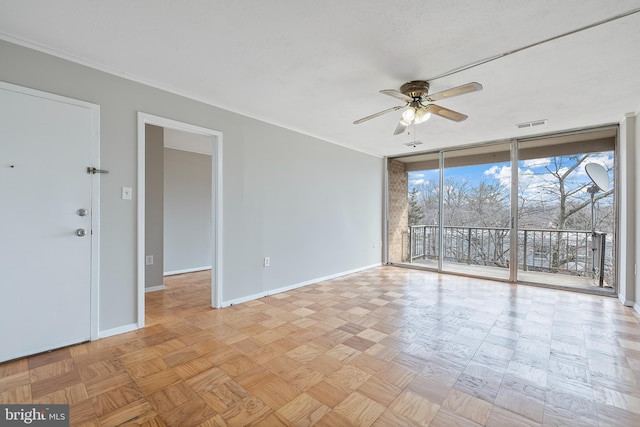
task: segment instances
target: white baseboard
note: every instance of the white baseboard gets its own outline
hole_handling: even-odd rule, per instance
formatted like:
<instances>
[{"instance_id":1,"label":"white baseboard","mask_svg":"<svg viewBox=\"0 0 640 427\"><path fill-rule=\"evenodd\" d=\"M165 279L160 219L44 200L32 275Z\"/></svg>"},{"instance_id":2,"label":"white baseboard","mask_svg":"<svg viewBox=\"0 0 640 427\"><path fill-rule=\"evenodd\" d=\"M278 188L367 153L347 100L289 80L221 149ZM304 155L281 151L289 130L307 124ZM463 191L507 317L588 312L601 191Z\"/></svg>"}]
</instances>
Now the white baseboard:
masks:
<instances>
[{"instance_id":1,"label":"white baseboard","mask_svg":"<svg viewBox=\"0 0 640 427\"><path fill-rule=\"evenodd\" d=\"M321 277L271 290L247 296L221 302L221 307L226 307L234 304L238 304L254 300L268 296L284 292L323 281L359 272L381 266L382 262L347 271Z\"/></svg>"},{"instance_id":2,"label":"white baseboard","mask_svg":"<svg viewBox=\"0 0 640 427\"><path fill-rule=\"evenodd\" d=\"M170 271L166 272L163 273L164 276L168 276L187 273L209 270L213 269L212 268L212 266L201 266L203 267L198 267L186 269Z\"/></svg>"},{"instance_id":3,"label":"white baseboard","mask_svg":"<svg viewBox=\"0 0 640 427\"><path fill-rule=\"evenodd\" d=\"M627 300L623 295L619 294L617 296L619 301L625 306L633 308L636 312L640 314L640 303L637 303L633 301Z\"/></svg>"},{"instance_id":4,"label":"white baseboard","mask_svg":"<svg viewBox=\"0 0 640 427\"><path fill-rule=\"evenodd\" d=\"M159 285L157 286L145 287L145 293L151 292L160 291L165 289L165 286L163 285Z\"/></svg>"},{"instance_id":5,"label":"white baseboard","mask_svg":"<svg viewBox=\"0 0 640 427\"><path fill-rule=\"evenodd\" d=\"M625 298L623 295L619 294L617 296L619 301L625 306L630 307L634 307L634 301L631 301Z\"/></svg>"},{"instance_id":6,"label":"white baseboard","mask_svg":"<svg viewBox=\"0 0 640 427\"><path fill-rule=\"evenodd\" d=\"M139 329L138 324L133 324L125 325L118 327L98 332L98 339L106 338L112 336L133 331Z\"/></svg>"}]
</instances>

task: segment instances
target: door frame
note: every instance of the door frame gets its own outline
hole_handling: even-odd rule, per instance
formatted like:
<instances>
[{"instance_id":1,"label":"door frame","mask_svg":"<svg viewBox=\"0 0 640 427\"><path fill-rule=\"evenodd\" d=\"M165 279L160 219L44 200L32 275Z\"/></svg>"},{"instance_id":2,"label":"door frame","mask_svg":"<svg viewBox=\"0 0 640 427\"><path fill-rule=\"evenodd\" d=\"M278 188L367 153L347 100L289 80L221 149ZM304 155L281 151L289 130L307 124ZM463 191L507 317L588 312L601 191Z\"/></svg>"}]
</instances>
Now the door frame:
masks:
<instances>
[{"instance_id":1,"label":"door frame","mask_svg":"<svg viewBox=\"0 0 640 427\"><path fill-rule=\"evenodd\" d=\"M223 133L219 131L182 122L138 111L137 123L138 127L137 204L137 272L138 289L137 296L138 328L144 327L145 317L145 214L145 204L146 134L145 125L148 124L212 137L212 219L212 238L213 252L211 282L211 307L216 308L221 308L222 284L222 201L223 179L222 172L222 155Z\"/></svg>"},{"instance_id":2,"label":"door frame","mask_svg":"<svg viewBox=\"0 0 640 427\"><path fill-rule=\"evenodd\" d=\"M99 338L99 294L100 272L100 174L92 174L90 187L91 221L91 232L89 236L91 240L90 279L90 340L94 341ZM5 90L67 104L89 110L91 123L90 152L89 164L82 166L100 168L100 106L92 103L58 95L51 93L0 81L0 88Z\"/></svg>"}]
</instances>

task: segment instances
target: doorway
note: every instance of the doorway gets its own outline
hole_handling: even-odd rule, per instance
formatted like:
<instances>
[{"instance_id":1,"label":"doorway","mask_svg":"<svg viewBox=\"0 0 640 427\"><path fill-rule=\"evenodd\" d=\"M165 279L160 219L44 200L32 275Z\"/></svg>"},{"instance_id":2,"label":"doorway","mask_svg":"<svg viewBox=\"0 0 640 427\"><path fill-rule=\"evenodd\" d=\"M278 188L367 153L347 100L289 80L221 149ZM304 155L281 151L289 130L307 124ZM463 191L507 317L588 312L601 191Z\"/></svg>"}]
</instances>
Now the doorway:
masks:
<instances>
[{"instance_id":1,"label":"doorway","mask_svg":"<svg viewBox=\"0 0 640 427\"><path fill-rule=\"evenodd\" d=\"M146 203L147 179L146 167L147 161L147 154L146 145L148 129L147 125L152 125L170 131L185 132L205 137L211 140L211 203L210 210L211 214L210 227L212 253L210 261L211 270L211 307L220 308L222 289L222 250L222 132L140 112L138 116L138 227L138 254L137 258L138 272L138 326L143 328L145 309L144 304L148 257L146 240L147 218L145 207Z\"/></svg>"},{"instance_id":2,"label":"doorway","mask_svg":"<svg viewBox=\"0 0 640 427\"><path fill-rule=\"evenodd\" d=\"M511 215L510 143L499 143L454 150L444 151L442 157L442 201L440 207L442 222L442 271L457 274L480 275L484 277L502 280L509 280Z\"/></svg>"}]
</instances>

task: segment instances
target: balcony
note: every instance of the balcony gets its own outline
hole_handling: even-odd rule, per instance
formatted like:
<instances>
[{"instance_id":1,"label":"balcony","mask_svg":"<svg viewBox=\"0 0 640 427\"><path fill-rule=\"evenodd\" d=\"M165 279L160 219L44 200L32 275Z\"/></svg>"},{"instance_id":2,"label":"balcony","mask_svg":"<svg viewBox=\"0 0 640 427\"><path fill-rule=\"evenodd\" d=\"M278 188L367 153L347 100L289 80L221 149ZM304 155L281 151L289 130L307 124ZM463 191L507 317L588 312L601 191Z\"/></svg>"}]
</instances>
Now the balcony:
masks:
<instances>
[{"instance_id":1,"label":"balcony","mask_svg":"<svg viewBox=\"0 0 640 427\"><path fill-rule=\"evenodd\" d=\"M613 282L611 244L607 245L607 233L577 230L536 229L518 229L518 281L553 286L576 288L599 288L607 293ZM443 228L443 270L463 274L479 275L505 280L509 280L510 248L510 228L464 227L448 226ZM438 226L419 225L409 227L406 240L407 251L404 258L407 262L432 268L438 268L439 246L439 237Z\"/></svg>"}]
</instances>

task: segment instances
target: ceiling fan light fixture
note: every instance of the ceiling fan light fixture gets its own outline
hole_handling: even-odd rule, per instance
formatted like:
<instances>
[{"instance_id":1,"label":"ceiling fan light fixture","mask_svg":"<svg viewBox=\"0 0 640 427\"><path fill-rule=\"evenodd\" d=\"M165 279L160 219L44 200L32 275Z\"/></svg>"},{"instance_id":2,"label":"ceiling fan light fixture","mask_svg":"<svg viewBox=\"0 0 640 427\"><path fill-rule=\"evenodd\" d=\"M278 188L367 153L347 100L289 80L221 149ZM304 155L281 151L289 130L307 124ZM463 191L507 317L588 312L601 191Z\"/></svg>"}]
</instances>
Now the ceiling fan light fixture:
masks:
<instances>
[{"instance_id":1,"label":"ceiling fan light fixture","mask_svg":"<svg viewBox=\"0 0 640 427\"><path fill-rule=\"evenodd\" d=\"M432 114L455 122L461 122L469 117L463 114L431 103L435 101L477 91L482 90L482 85L476 82L469 83L432 94L428 94L429 86L429 82L422 80L416 80L405 83L401 86L400 91L392 89L381 90L380 92L384 94L403 101L405 105L398 105L362 118L354 121L353 123L358 124L380 116L389 112L396 111L404 108L404 110L394 132L394 135L399 135L405 132L410 125L414 125L422 123L429 119Z\"/></svg>"},{"instance_id":2,"label":"ceiling fan light fixture","mask_svg":"<svg viewBox=\"0 0 640 427\"><path fill-rule=\"evenodd\" d=\"M412 124L416 116L416 109L412 107L410 107L405 110L402 114L402 116L401 120L404 124L408 125Z\"/></svg>"},{"instance_id":3,"label":"ceiling fan light fixture","mask_svg":"<svg viewBox=\"0 0 640 427\"><path fill-rule=\"evenodd\" d=\"M424 107L420 107L422 108L417 109L415 116L414 121L415 124L419 124L424 122L428 120L431 116L431 113Z\"/></svg>"}]
</instances>

